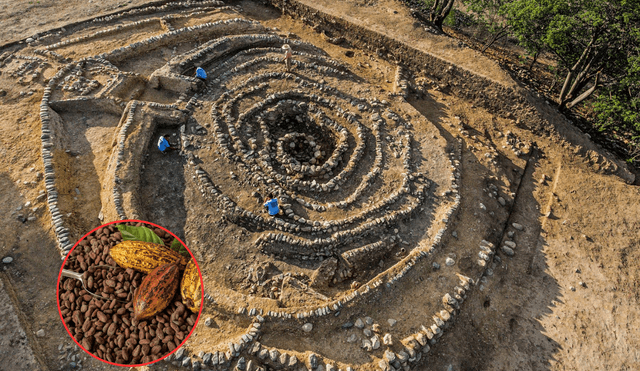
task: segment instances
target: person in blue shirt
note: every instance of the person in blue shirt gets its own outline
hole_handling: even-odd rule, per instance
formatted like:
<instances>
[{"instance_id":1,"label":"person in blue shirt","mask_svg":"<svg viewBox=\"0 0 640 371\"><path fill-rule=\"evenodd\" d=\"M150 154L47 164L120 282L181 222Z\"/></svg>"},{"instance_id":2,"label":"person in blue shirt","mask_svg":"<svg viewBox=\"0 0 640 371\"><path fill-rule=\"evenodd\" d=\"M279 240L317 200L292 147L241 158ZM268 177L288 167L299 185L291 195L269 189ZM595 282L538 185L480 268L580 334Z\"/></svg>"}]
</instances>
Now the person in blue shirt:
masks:
<instances>
[{"instance_id":1,"label":"person in blue shirt","mask_svg":"<svg viewBox=\"0 0 640 371\"><path fill-rule=\"evenodd\" d=\"M196 74L195 72L196 77L202 79L202 80L206 80L207 79L207 75L205 70L203 68L199 67L196 68Z\"/></svg>"},{"instance_id":2,"label":"person in blue shirt","mask_svg":"<svg viewBox=\"0 0 640 371\"><path fill-rule=\"evenodd\" d=\"M173 149L168 141L165 136L160 136L157 145L158 148L162 153L166 153L167 150L169 150Z\"/></svg>"},{"instance_id":3,"label":"person in blue shirt","mask_svg":"<svg viewBox=\"0 0 640 371\"><path fill-rule=\"evenodd\" d=\"M278 214L280 210L278 205L278 201L276 197L275 199L271 194L268 195L268 199L263 206L268 209L267 210L269 214L269 215L274 216Z\"/></svg>"}]
</instances>

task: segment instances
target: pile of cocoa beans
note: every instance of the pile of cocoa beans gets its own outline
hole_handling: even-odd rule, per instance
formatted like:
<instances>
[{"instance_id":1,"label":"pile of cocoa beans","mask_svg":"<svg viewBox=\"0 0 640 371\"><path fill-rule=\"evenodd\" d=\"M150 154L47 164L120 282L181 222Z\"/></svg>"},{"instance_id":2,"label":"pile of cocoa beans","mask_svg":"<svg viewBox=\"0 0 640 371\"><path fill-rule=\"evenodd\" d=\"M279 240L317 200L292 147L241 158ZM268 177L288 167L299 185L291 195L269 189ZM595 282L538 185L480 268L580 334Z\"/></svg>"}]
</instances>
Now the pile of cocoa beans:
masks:
<instances>
[{"instance_id":1,"label":"pile of cocoa beans","mask_svg":"<svg viewBox=\"0 0 640 371\"><path fill-rule=\"evenodd\" d=\"M146 274L118 267L109 255L109 248L123 241L116 225L112 224L97 230L85 238L70 252L64 268L75 272L82 273L88 290L102 297L97 298L87 293L79 280L63 277L59 284L59 304L62 317L69 331L78 343L87 351L99 358L114 363L131 365L147 363L162 358L181 344L186 338L196 322L197 314L190 311L182 304L178 293L167 308L152 318L140 322L133 318L133 294ZM170 246L174 236L158 228L140 223L127 222L126 225L143 226L151 229L164 241L166 246Z\"/></svg>"}]
</instances>

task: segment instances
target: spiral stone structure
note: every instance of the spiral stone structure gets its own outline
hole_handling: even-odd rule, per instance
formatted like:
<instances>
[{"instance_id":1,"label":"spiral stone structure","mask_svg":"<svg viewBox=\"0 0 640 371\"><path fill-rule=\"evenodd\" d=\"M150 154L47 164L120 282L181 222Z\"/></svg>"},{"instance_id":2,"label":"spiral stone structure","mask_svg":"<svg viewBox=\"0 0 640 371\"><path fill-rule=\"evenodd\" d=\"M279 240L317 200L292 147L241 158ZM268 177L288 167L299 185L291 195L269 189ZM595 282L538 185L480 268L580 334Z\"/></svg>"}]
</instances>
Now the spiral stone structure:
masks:
<instances>
[{"instance_id":1,"label":"spiral stone structure","mask_svg":"<svg viewBox=\"0 0 640 371\"><path fill-rule=\"evenodd\" d=\"M193 341L166 360L177 367L249 370L284 369L299 370L405 369L426 364L432 348L457 316L468 293L495 263L496 235L474 234L469 243L459 244L453 226L464 199L462 150L469 135L461 126L454 137L408 103L408 72L402 65L394 66L395 86L389 93L380 81L360 73L314 43L270 27L244 14L241 8L216 1L192 1L139 8L96 19L75 27L67 38L51 33L28 46L40 58L17 54L4 58L5 62L24 60L20 72L46 62L59 67L47 81L41 105L42 147L48 203L61 255L65 255L82 233L98 223L124 219L146 219L177 232L197 256L204 273L206 308ZM474 224L474 228L505 224L509 214L502 208ZM164 134L176 150L162 155L153 145ZM277 198L281 212L270 216L262 204L270 197ZM283 61L283 45L292 47L292 68L288 71ZM74 187L80 168L96 170ZM504 194L498 207L508 207L515 194ZM198 66L208 73L206 81L193 76ZM517 147L514 161L528 153L529 148ZM479 208L471 190L467 207ZM498 199L497 187L491 185L491 197ZM70 51L85 45L81 56ZM107 22L120 22L116 27L106 27ZM488 168L495 158L486 158Z\"/></svg>"}]
</instances>

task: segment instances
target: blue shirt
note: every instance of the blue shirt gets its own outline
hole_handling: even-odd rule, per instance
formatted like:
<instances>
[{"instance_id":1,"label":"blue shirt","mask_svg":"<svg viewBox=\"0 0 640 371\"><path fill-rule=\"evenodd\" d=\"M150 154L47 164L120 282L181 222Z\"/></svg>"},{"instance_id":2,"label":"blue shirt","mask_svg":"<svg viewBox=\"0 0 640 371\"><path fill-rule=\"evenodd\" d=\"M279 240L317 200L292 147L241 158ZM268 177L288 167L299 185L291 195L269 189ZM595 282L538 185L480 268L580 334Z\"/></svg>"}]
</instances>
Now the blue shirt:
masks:
<instances>
[{"instance_id":1,"label":"blue shirt","mask_svg":"<svg viewBox=\"0 0 640 371\"><path fill-rule=\"evenodd\" d=\"M270 215L276 215L279 213L279 209L278 202L276 198L275 198L268 201L264 204L268 209L269 216Z\"/></svg>"},{"instance_id":2,"label":"blue shirt","mask_svg":"<svg viewBox=\"0 0 640 371\"><path fill-rule=\"evenodd\" d=\"M158 144L158 149L162 152L164 152L168 147L169 149L170 145L168 141L162 135L159 139Z\"/></svg>"},{"instance_id":3,"label":"blue shirt","mask_svg":"<svg viewBox=\"0 0 640 371\"><path fill-rule=\"evenodd\" d=\"M204 69L200 67L197 67L196 72L196 77L204 79L208 78L207 77L207 75Z\"/></svg>"}]
</instances>

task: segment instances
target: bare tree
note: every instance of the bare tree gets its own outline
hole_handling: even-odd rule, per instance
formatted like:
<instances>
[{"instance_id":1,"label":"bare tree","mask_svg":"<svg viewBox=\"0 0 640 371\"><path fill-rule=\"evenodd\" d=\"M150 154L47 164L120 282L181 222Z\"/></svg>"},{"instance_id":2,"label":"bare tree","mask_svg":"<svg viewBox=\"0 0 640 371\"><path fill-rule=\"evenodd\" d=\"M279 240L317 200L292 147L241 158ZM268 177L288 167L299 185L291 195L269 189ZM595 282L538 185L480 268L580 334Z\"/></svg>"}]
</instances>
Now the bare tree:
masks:
<instances>
[{"instance_id":1,"label":"bare tree","mask_svg":"<svg viewBox=\"0 0 640 371\"><path fill-rule=\"evenodd\" d=\"M455 0L435 0L430 10L429 16L432 23L438 30L442 32L442 26L445 19L450 12L453 6Z\"/></svg>"}]
</instances>

